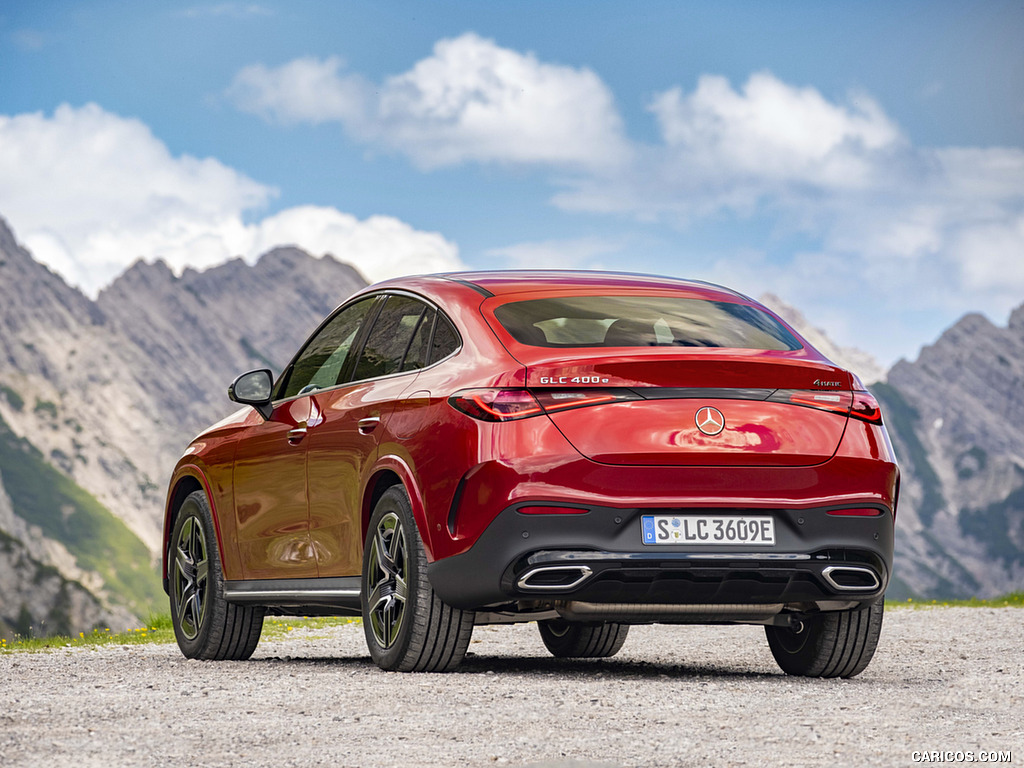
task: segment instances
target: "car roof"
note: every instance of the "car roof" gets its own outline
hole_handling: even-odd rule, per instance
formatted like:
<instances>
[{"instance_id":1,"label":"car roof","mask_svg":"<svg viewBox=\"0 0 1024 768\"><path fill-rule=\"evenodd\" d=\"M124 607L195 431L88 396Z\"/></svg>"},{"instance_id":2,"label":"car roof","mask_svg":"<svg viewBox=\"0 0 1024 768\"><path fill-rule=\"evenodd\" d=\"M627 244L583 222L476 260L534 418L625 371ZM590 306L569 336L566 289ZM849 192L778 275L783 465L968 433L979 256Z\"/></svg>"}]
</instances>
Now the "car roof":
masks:
<instances>
[{"instance_id":1,"label":"car roof","mask_svg":"<svg viewBox=\"0 0 1024 768\"><path fill-rule=\"evenodd\" d=\"M471 271L440 274L436 277L468 285L479 292L495 296L539 291L577 288L596 289L606 288L614 290L645 289L659 289L674 290L685 289L712 294L727 294L741 299L750 300L746 296L726 287L703 281L635 273L576 270L507 270L503 271Z\"/></svg>"}]
</instances>

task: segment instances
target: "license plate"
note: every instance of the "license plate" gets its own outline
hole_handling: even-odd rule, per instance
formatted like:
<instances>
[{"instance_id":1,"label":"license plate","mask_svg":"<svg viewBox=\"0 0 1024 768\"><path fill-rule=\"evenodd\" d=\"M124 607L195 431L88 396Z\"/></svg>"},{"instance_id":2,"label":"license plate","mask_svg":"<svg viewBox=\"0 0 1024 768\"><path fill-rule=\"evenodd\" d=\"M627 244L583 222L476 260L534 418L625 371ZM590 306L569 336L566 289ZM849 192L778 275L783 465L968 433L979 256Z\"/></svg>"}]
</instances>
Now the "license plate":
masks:
<instances>
[{"instance_id":1,"label":"license plate","mask_svg":"<svg viewBox=\"0 0 1024 768\"><path fill-rule=\"evenodd\" d=\"M646 515L642 518L642 542L648 545L750 545L775 546L774 518L762 516L694 516Z\"/></svg>"}]
</instances>

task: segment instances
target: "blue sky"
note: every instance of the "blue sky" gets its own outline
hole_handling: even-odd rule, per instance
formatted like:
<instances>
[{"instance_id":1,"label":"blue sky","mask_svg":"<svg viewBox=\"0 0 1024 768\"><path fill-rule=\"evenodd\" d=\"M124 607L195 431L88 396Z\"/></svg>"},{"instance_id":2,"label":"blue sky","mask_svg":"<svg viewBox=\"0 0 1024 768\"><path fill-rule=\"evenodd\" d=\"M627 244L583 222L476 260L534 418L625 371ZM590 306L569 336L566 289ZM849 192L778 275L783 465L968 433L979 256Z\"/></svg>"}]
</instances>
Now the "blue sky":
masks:
<instances>
[{"instance_id":1,"label":"blue sky","mask_svg":"<svg viewBox=\"0 0 1024 768\"><path fill-rule=\"evenodd\" d=\"M561 267L625 269L711 279L755 296L774 291L841 343L862 347L887 364L915 353L966 311L982 311L999 324L1024 298L1024 9L1019 2L326 3L0 2L0 212L35 255L93 294L136 258L163 258L176 268L212 265L236 254L249 258L285 241L352 261L370 278L452 268Z\"/></svg>"}]
</instances>

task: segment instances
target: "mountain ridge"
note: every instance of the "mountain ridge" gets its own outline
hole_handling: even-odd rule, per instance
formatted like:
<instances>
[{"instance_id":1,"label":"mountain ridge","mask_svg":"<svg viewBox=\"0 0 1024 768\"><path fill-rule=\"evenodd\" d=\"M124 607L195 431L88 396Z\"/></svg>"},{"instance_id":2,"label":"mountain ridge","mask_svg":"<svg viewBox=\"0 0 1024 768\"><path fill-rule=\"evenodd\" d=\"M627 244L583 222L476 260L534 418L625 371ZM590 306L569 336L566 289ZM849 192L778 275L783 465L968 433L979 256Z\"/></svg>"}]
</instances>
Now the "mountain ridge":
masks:
<instances>
[{"instance_id":1,"label":"mountain ridge","mask_svg":"<svg viewBox=\"0 0 1024 768\"><path fill-rule=\"evenodd\" d=\"M205 270L187 269L177 276L163 260L137 260L93 301L35 260L0 217L0 435L39 461L33 475L46 476L50 467L69 482L69 497L89 497L119 520L152 556L159 547L165 488L175 461L194 434L236 408L224 395L226 386L239 372L260 366L280 371L300 344L334 307L367 283L355 269L330 255L318 259L291 245L272 249L251 265L238 258ZM897 529L897 569L890 596L988 597L1022 587L1024 572L1024 304L1014 310L1005 329L976 314L965 315L911 361L902 360L886 373L863 351L837 345L778 297L766 295L762 300L833 361L858 373L878 396L902 467L903 483ZM131 599L109 593L119 574L101 576L75 541L61 541L57 528L27 518L24 490L13 499L4 489L4 466L0 466L0 567L19 568L20 577L4 578L5 595L17 594L32 618L81 627L131 621ZM10 599L0 602L0 630L23 625L27 615ZM33 596L33 581L46 582Z\"/></svg>"},{"instance_id":2,"label":"mountain ridge","mask_svg":"<svg viewBox=\"0 0 1024 768\"><path fill-rule=\"evenodd\" d=\"M227 384L244 369L284 366L299 342L340 302L367 283L353 268L330 257L317 259L295 248L275 248L251 266L237 259L204 271L187 270L178 277L163 261L137 261L93 301L66 283L19 245L6 222L0 217L0 371L0 419L13 437L33 446L45 466L52 467L122 521L153 557L159 548L164 495L172 466L194 434L237 408L224 395ZM128 600L117 606L95 585L109 582L83 563L81 551L60 575L66 582L93 584L98 611L79 610L77 624L89 628L86 616L115 624L129 621ZM40 532L29 545L7 531L7 537L18 542L18 555L25 568L51 567L53 562L36 558L40 546L74 551L74 542L55 541ZM0 624L17 625L16 607L0 607ZM150 588L158 582L154 559L150 560ZM16 505L15 516L27 513Z\"/></svg>"}]
</instances>

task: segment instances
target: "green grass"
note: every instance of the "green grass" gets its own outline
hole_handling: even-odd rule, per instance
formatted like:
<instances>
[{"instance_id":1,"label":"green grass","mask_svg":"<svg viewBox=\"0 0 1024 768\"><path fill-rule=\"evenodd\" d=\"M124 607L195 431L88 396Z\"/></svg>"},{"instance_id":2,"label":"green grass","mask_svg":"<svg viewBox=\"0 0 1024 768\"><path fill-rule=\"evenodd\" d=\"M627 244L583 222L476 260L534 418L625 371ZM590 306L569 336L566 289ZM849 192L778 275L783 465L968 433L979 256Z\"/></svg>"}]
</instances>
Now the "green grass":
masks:
<instances>
[{"instance_id":1,"label":"green grass","mask_svg":"<svg viewBox=\"0 0 1024 768\"><path fill-rule=\"evenodd\" d=\"M25 652L41 652L65 648L88 647L116 645L166 644L176 642L170 615L150 615L146 623L142 626L123 632L113 633L108 629L95 629L91 632L82 632L75 636L60 635L42 638L18 637L11 641L0 639L0 653Z\"/></svg>"},{"instance_id":2,"label":"green grass","mask_svg":"<svg viewBox=\"0 0 1024 768\"><path fill-rule=\"evenodd\" d=\"M109 645L169 644L176 642L170 614L151 614L144 625L119 633L113 633L108 629L96 629L91 632L80 633L76 636L55 636L44 638L30 638L16 637L11 642L0 638L0 653L25 652L42 652L66 648L84 648ZM264 621L261 642L285 639L295 631L325 629L361 621L353 617L267 617ZM326 635L306 635L306 639L324 639Z\"/></svg>"},{"instance_id":3,"label":"green grass","mask_svg":"<svg viewBox=\"0 0 1024 768\"><path fill-rule=\"evenodd\" d=\"M156 569L146 546L117 518L90 494L46 462L41 453L27 441L15 435L4 421L0 418L0 464L3 468L3 482L17 515L31 524L38 525L46 536L62 543L75 557L79 567L99 573L113 597L128 607L137 616L147 616L164 597Z\"/></svg>"},{"instance_id":4,"label":"green grass","mask_svg":"<svg viewBox=\"0 0 1024 768\"><path fill-rule=\"evenodd\" d=\"M1024 608L1024 592L1014 592L997 598L989 599L972 598L964 599L937 600L917 599L909 598L905 601L886 601L886 606L891 608L900 607L920 608L939 607L977 607L1000 608L1012 607L1017 608Z\"/></svg>"},{"instance_id":5,"label":"green grass","mask_svg":"<svg viewBox=\"0 0 1024 768\"><path fill-rule=\"evenodd\" d=\"M360 622L361 619L354 617L285 617L273 616L264 618L263 630L261 636L261 642L269 640L275 640L284 638L294 631L304 629L308 630L325 629ZM320 636L314 635L306 639L324 639L326 635Z\"/></svg>"}]
</instances>

